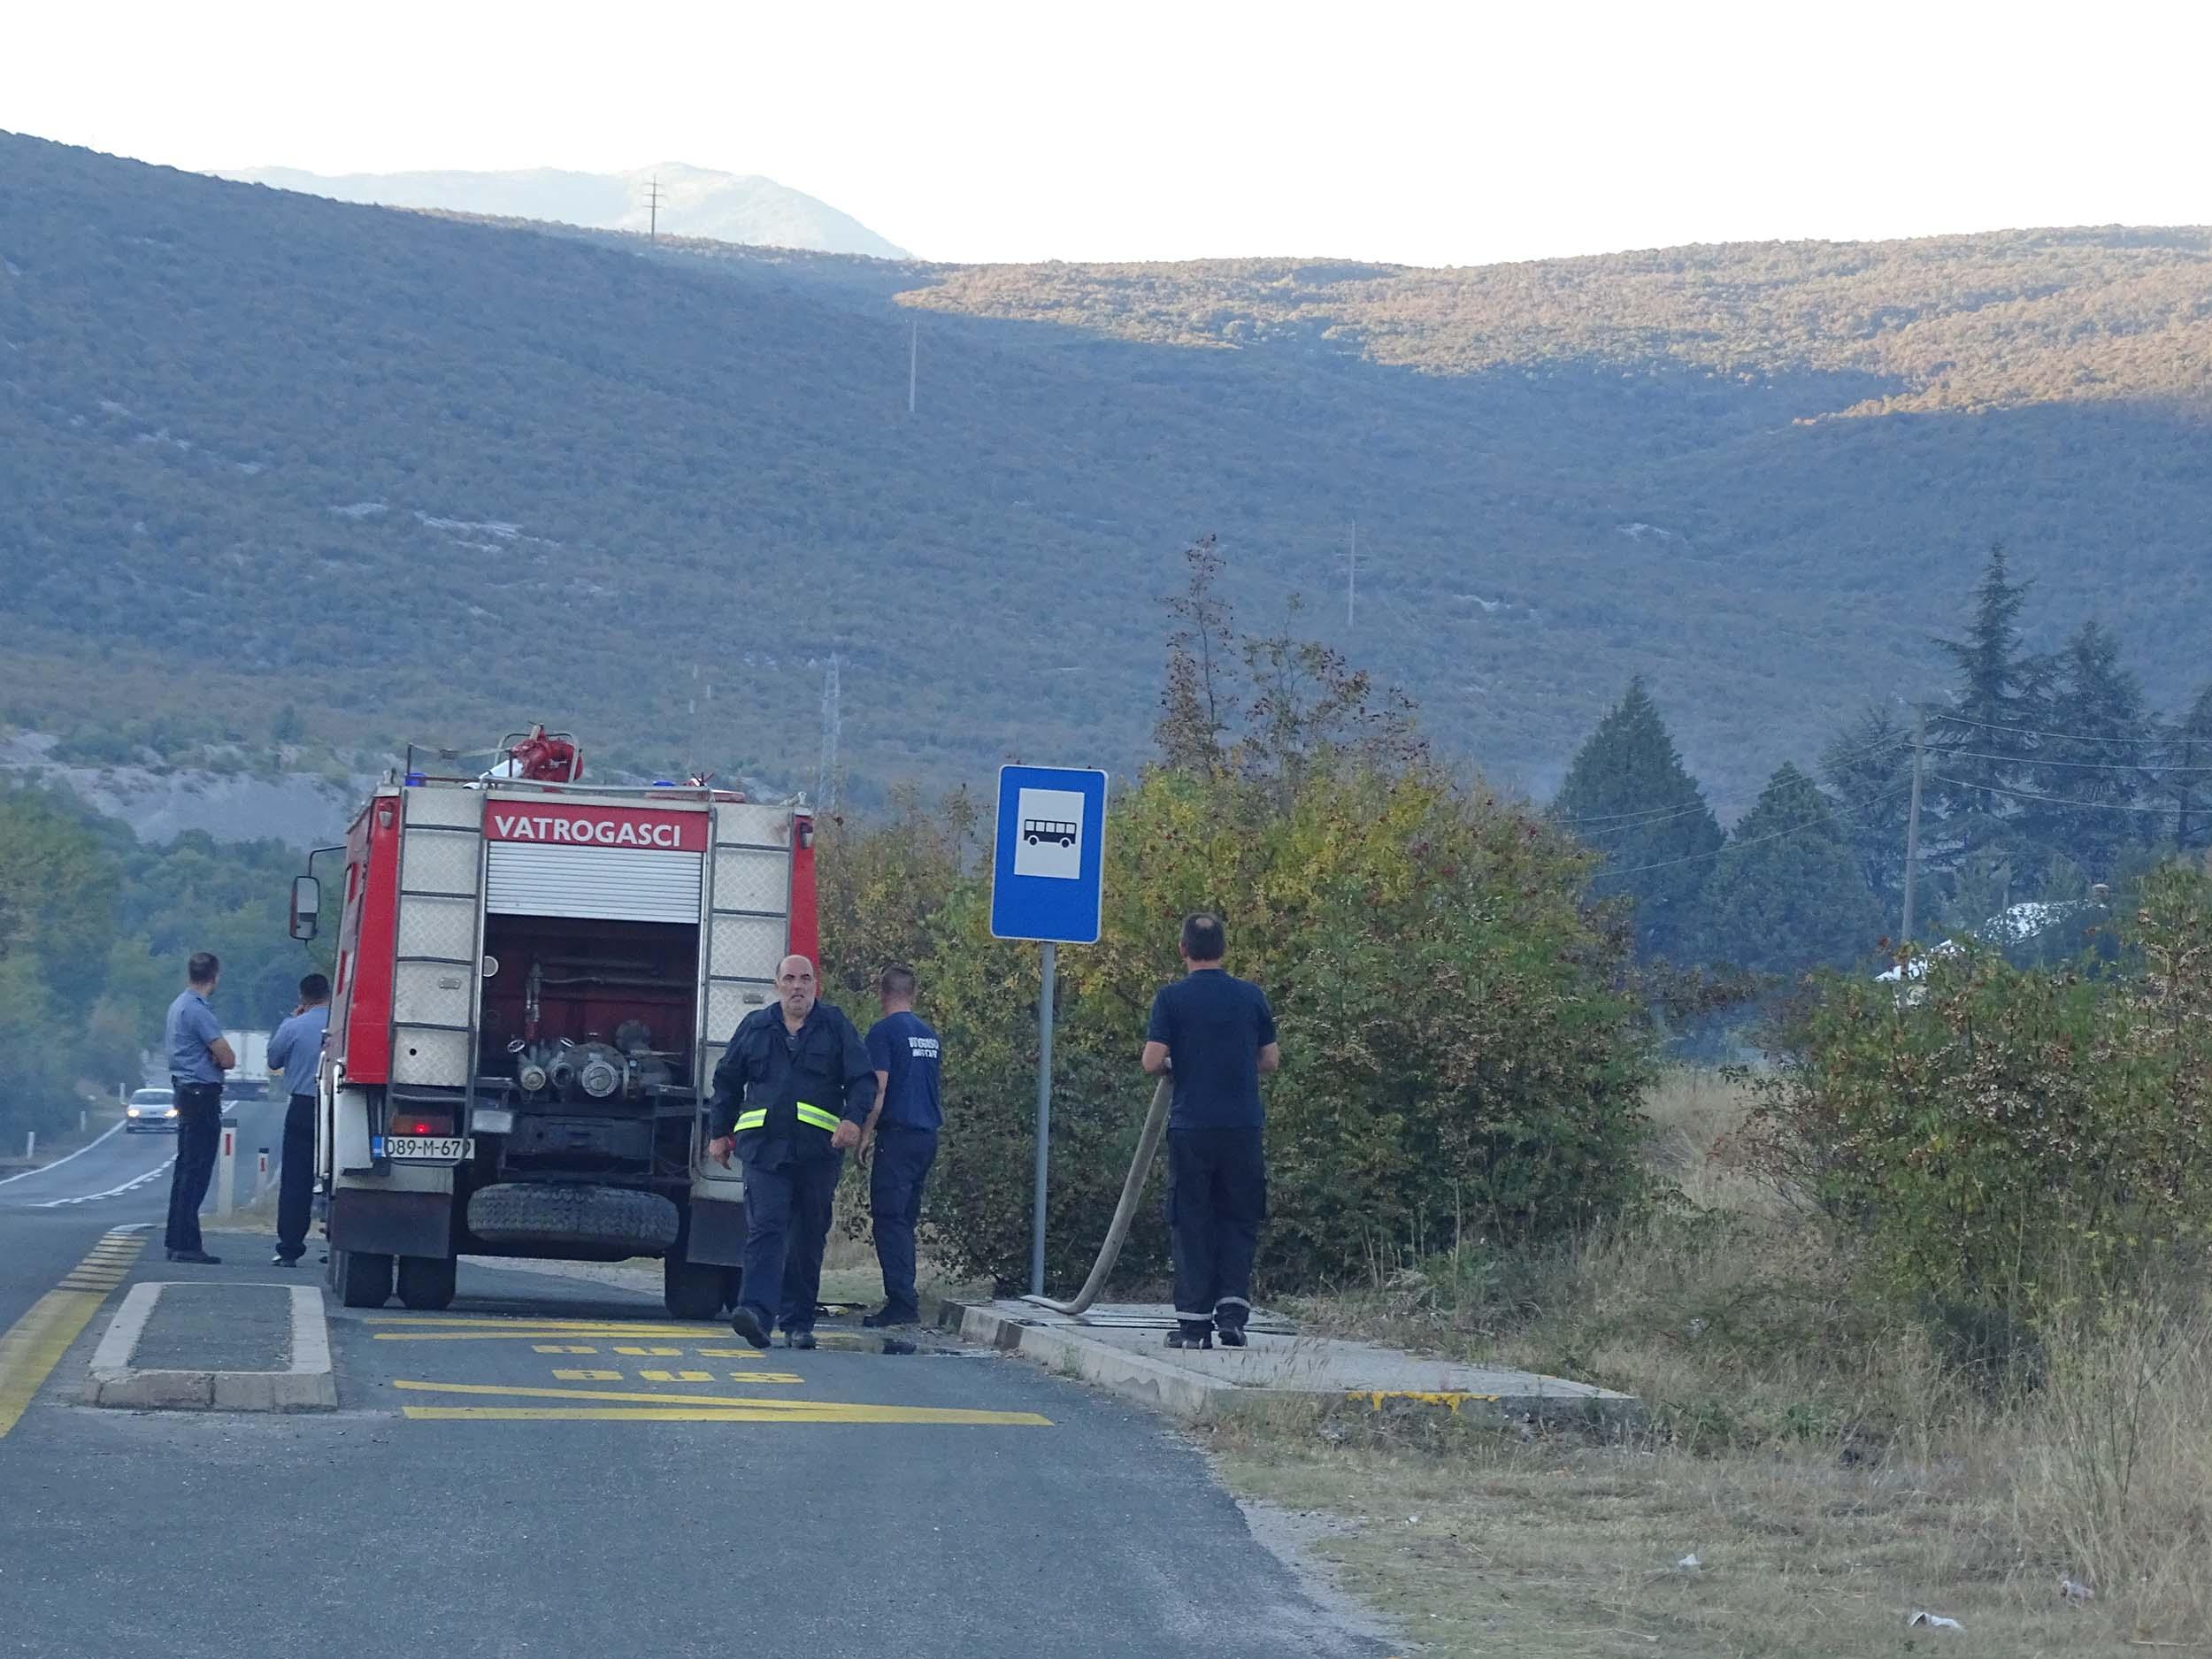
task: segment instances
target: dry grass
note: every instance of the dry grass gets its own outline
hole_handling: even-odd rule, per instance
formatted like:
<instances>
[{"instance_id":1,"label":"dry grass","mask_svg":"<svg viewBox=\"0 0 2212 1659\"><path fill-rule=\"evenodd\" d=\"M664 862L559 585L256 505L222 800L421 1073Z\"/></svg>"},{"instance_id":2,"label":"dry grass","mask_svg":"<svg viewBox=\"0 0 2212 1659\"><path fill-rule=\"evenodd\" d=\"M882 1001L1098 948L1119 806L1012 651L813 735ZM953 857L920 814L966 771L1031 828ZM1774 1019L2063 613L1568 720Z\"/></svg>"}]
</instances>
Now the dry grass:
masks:
<instances>
[{"instance_id":1,"label":"dry grass","mask_svg":"<svg viewBox=\"0 0 2212 1659\"><path fill-rule=\"evenodd\" d=\"M1747 1102L1721 1079L1675 1077L1651 1101L1652 1157L1694 1205L1534 1262L1469 1249L1299 1310L1322 1329L1586 1379L1636 1393L1651 1409L1647 1431L1608 1447L1504 1436L1461 1425L1361 1428L1291 1419L1217 1433L1225 1471L1242 1492L1351 1522L1318 1547L1425 1651L1442 1655L1872 1655L1958 1633L1905 1635L1909 1614L1924 1609L1960 1619L1978 1652L2139 1655L2161 1646L2212 1649L2212 1326L2200 1312L2153 1294L2050 1340L2032 1386L1994 1385L1960 1369L1914 1319L1868 1303L1816 1232L1729 1161L1726 1145ZM2095 1589L2085 1604L2060 1594L2062 1576Z\"/></svg>"}]
</instances>

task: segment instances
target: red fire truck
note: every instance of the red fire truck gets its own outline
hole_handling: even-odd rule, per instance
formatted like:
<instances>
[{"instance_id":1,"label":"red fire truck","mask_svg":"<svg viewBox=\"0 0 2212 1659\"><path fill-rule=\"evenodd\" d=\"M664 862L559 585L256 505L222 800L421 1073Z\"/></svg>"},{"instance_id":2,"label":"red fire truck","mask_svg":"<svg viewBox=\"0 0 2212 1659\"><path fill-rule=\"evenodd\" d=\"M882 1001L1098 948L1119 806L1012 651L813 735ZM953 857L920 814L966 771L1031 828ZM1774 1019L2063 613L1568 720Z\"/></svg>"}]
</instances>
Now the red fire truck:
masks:
<instances>
[{"instance_id":1,"label":"red fire truck","mask_svg":"<svg viewBox=\"0 0 2212 1659\"><path fill-rule=\"evenodd\" d=\"M634 788L586 784L573 739L540 728L502 743L503 763L476 776L410 768L390 774L354 820L345 847L331 1019L321 1080L316 1161L328 1196L329 1282L347 1306L441 1309L451 1302L459 1254L589 1261L660 1256L667 1312L686 1319L710 1317L734 1301L745 1231L741 1172L704 1157L712 1068L743 1014L774 999L776 967L786 954L817 955L812 823L802 806L763 804L703 783ZM313 859L292 894L294 936L313 937L322 899Z\"/></svg>"}]
</instances>

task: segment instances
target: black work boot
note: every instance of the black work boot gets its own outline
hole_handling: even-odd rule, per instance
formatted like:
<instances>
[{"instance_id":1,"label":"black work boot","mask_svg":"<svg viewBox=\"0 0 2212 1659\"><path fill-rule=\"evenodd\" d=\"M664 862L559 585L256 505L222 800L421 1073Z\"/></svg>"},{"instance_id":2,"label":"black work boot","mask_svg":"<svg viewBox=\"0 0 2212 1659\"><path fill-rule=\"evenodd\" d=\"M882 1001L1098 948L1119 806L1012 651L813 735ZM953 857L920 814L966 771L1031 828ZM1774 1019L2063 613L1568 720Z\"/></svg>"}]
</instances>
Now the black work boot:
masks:
<instances>
[{"instance_id":1,"label":"black work boot","mask_svg":"<svg viewBox=\"0 0 2212 1659\"><path fill-rule=\"evenodd\" d=\"M1210 1327L1186 1322L1168 1333L1164 1345L1171 1348L1182 1349L1210 1349L1212 1345L1212 1331Z\"/></svg>"},{"instance_id":2,"label":"black work boot","mask_svg":"<svg viewBox=\"0 0 2212 1659\"><path fill-rule=\"evenodd\" d=\"M741 1305L734 1312L730 1322L733 1331L756 1349L766 1349L771 1346L772 1335L769 1328L750 1307Z\"/></svg>"},{"instance_id":3,"label":"black work boot","mask_svg":"<svg viewBox=\"0 0 2212 1659\"><path fill-rule=\"evenodd\" d=\"M1248 1342L1247 1333L1243 1326L1225 1324L1218 1327L1217 1333L1220 1345L1225 1348L1241 1348L1247 1347Z\"/></svg>"}]
</instances>

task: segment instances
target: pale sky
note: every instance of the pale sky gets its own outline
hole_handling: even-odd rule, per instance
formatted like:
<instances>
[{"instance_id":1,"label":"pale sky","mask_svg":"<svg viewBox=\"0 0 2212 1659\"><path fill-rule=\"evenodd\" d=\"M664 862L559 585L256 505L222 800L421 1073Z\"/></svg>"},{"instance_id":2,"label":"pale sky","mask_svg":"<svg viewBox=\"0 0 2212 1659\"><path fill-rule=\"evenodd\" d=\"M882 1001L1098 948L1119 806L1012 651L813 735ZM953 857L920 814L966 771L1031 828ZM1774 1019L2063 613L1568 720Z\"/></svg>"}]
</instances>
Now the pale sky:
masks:
<instances>
[{"instance_id":1,"label":"pale sky","mask_svg":"<svg viewBox=\"0 0 2212 1659\"><path fill-rule=\"evenodd\" d=\"M1745 5L1650 0L1637 4L650 4L210 1L197 5L18 0L0 27L0 127L189 169L283 165L324 173L559 166L608 173L669 160L768 176L826 201L924 257L964 261L1320 255L1456 265L1717 240L1897 236L2033 225L2212 222L2212 169L2207 169L2212 4L1783 0Z\"/></svg>"}]
</instances>

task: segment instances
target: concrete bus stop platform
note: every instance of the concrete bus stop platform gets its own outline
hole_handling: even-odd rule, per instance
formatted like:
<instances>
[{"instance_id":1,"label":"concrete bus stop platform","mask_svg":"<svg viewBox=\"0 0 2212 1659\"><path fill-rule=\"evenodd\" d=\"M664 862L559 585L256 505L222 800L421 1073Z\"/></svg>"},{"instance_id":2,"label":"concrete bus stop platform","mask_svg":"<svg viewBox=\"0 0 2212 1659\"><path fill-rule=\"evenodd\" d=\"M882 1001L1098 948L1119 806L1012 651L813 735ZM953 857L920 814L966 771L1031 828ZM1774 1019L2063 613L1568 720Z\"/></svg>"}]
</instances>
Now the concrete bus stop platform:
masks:
<instances>
[{"instance_id":1,"label":"concrete bus stop platform","mask_svg":"<svg viewBox=\"0 0 2212 1659\"><path fill-rule=\"evenodd\" d=\"M1340 1339L1297 1334L1285 1319L1255 1311L1248 1348L1169 1349L1164 1340L1174 1319L1166 1305L1100 1305L1079 1317L1057 1314L1027 1301L1002 1298L990 1302L945 1303L939 1322L967 1340L993 1346L1182 1417L1199 1419L1297 1401L1333 1411L1441 1412L1482 1421L1616 1425L1637 1421L1641 1409L1634 1396L1532 1372L1467 1365Z\"/></svg>"},{"instance_id":2,"label":"concrete bus stop platform","mask_svg":"<svg viewBox=\"0 0 2212 1659\"><path fill-rule=\"evenodd\" d=\"M239 1411L331 1410L338 1406L320 1289L317 1286L220 1279L141 1282L132 1286L94 1352L81 1398L86 1404L125 1409Z\"/></svg>"}]
</instances>

